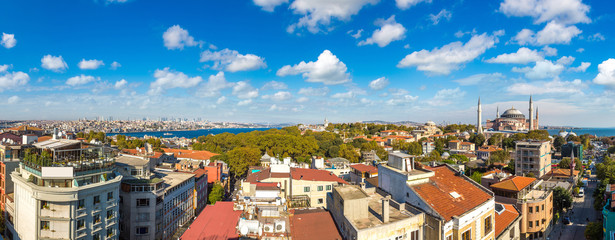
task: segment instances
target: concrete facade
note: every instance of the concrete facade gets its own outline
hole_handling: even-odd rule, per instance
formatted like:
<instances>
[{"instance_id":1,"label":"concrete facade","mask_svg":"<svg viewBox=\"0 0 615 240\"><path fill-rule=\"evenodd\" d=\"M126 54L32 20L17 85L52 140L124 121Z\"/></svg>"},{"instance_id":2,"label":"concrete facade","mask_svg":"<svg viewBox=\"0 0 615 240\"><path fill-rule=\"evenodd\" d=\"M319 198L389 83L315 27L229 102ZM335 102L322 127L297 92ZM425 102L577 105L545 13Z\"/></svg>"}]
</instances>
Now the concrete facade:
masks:
<instances>
[{"instance_id":1,"label":"concrete facade","mask_svg":"<svg viewBox=\"0 0 615 240\"><path fill-rule=\"evenodd\" d=\"M514 156L515 160L515 175L520 176L525 176L531 172L534 176L534 177L539 178L551 171L551 141L518 141L516 144Z\"/></svg>"}]
</instances>

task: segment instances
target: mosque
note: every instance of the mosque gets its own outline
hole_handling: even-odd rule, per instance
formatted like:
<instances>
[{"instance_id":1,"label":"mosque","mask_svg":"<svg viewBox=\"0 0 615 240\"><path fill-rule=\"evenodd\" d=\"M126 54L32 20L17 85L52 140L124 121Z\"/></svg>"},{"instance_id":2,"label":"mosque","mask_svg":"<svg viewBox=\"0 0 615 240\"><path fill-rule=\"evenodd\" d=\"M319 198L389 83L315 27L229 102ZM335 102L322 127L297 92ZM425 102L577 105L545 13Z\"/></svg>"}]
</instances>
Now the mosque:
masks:
<instances>
[{"instance_id":1,"label":"mosque","mask_svg":"<svg viewBox=\"0 0 615 240\"><path fill-rule=\"evenodd\" d=\"M503 114L499 115L499 107L496 113L496 118L492 120L488 119L486 121L486 128L490 131L525 131L534 130L538 129L538 110L536 109L534 116L534 108L532 98L530 95L529 104L529 119L526 119L526 116L520 111L512 107L506 110ZM479 97L478 110L478 127L477 131L481 133L483 132L481 124L481 108L480 99Z\"/></svg>"}]
</instances>

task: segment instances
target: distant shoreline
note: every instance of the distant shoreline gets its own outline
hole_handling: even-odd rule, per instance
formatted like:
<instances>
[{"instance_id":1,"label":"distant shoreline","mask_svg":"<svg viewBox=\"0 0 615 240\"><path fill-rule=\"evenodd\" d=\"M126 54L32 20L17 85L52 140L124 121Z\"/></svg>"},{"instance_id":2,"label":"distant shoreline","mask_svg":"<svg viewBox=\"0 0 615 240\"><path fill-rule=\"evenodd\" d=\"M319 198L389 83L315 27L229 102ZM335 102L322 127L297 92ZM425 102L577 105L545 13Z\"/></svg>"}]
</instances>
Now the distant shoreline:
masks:
<instances>
[{"instance_id":1,"label":"distant shoreline","mask_svg":"<svg viewBox=\"0 0 615 240\"><path fill-rule=\"evenodd\" d=\"M170 130L162 131L144 131L124 132L106 132L105 135L109 134L120 135L124 133L128 134L141 133L161 133L172 132L191 131L207 130L218 129L259 129L268 128L266 127L231 127L227 128L209 128L189 129Z\"/></svg>"}]
</instances>

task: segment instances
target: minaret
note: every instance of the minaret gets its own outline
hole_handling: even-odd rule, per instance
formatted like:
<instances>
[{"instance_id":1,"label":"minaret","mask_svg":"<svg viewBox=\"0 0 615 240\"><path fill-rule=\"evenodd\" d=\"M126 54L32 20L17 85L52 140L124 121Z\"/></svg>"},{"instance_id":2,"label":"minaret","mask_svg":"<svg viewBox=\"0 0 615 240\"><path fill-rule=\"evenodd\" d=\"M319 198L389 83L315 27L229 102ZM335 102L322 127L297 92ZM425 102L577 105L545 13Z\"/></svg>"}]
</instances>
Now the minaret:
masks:
<instances>
[{"instance_id":1,"label":"minaret","mask_svg":"<svg viewBox=\"0 0 615 240\"><path fill-rule=\"evenodd\" d=\"M529 107L529 130L534 130L534 123L533 121L534 111L532 97L530 94Z\"/></svg>"},{"instance_id":2,"label":"minaret","mask_svg":"<svg viewBox=\"0 0 615 240\"><path fill-rule=\"evenodd\" d=\"M497 106L496 111L496 119L500 117L499 110L499 106Z\"/></svg>"},{"instance_id":3,"label":"minaret","mask_svg":"<svg viewBox=\"0 0 615 240\"><path fill-rule=\"evenodd\" d=\"M477 134L481 134L483 133L482 124L481 126L482 122L481 115L482 111L480 97L479 97L478 101L477 118Z\"/></svg>"},{"instance_id":4,"label":"minaret","mask_svg":"<svg viewBox=\"0 0 615 240\"><path fill-rule=\"evenodd\" d=\"M539 129L539 121L538 108L536 108L535 124L536 125L535 128L538 129Z\"/></svg>"}]
</instances>

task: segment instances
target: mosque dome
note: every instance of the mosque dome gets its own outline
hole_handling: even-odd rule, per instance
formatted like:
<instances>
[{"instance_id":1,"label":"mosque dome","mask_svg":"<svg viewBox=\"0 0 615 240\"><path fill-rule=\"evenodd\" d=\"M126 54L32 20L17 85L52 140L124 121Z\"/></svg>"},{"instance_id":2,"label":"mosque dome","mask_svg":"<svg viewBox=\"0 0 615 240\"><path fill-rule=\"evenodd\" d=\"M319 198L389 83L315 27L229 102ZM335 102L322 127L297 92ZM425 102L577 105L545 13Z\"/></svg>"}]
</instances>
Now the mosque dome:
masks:
<instances>
[{"instance_id":1,"label":"mosque dome","mask_svg":"<svg viewBox=\"0 0 615 240\"><path fill-rule=\"evenodd\" d=\"M429 121L425 124L428 126L435 126L436 125L433 121Z\"/></svg>"},{"instance_id":2,"label":"mosque dome","mask_svg":"<svg viewBox=\"0 0 615 240\"><path fill-rule=\"evenodd\" d=\"M441 156L441 157L446 159L450 157L450 156L449 152L444 152Z\"/></svg>"},{"instance_id":3,"label":"mosque dome","mask_svg":"<svg viewBox=\"0 0 615 240\"><path fill-rule=\"evenodd\" d=\"M559 136L564 137L564 138L567 137L568 133L569 132L563 131L559 133Z\"/></svg>"},{"instance_id":4,"label":"mosque dome","mask_svg":"<svg viewBox=\"0 0 615 240\"><path fill-rule=\"evenodd\" d=\"M503 118L521 118L525 119L525 115L520 111L512 107L512 108L505 111L501 116Z\"/></svg>"}]
</instances>

